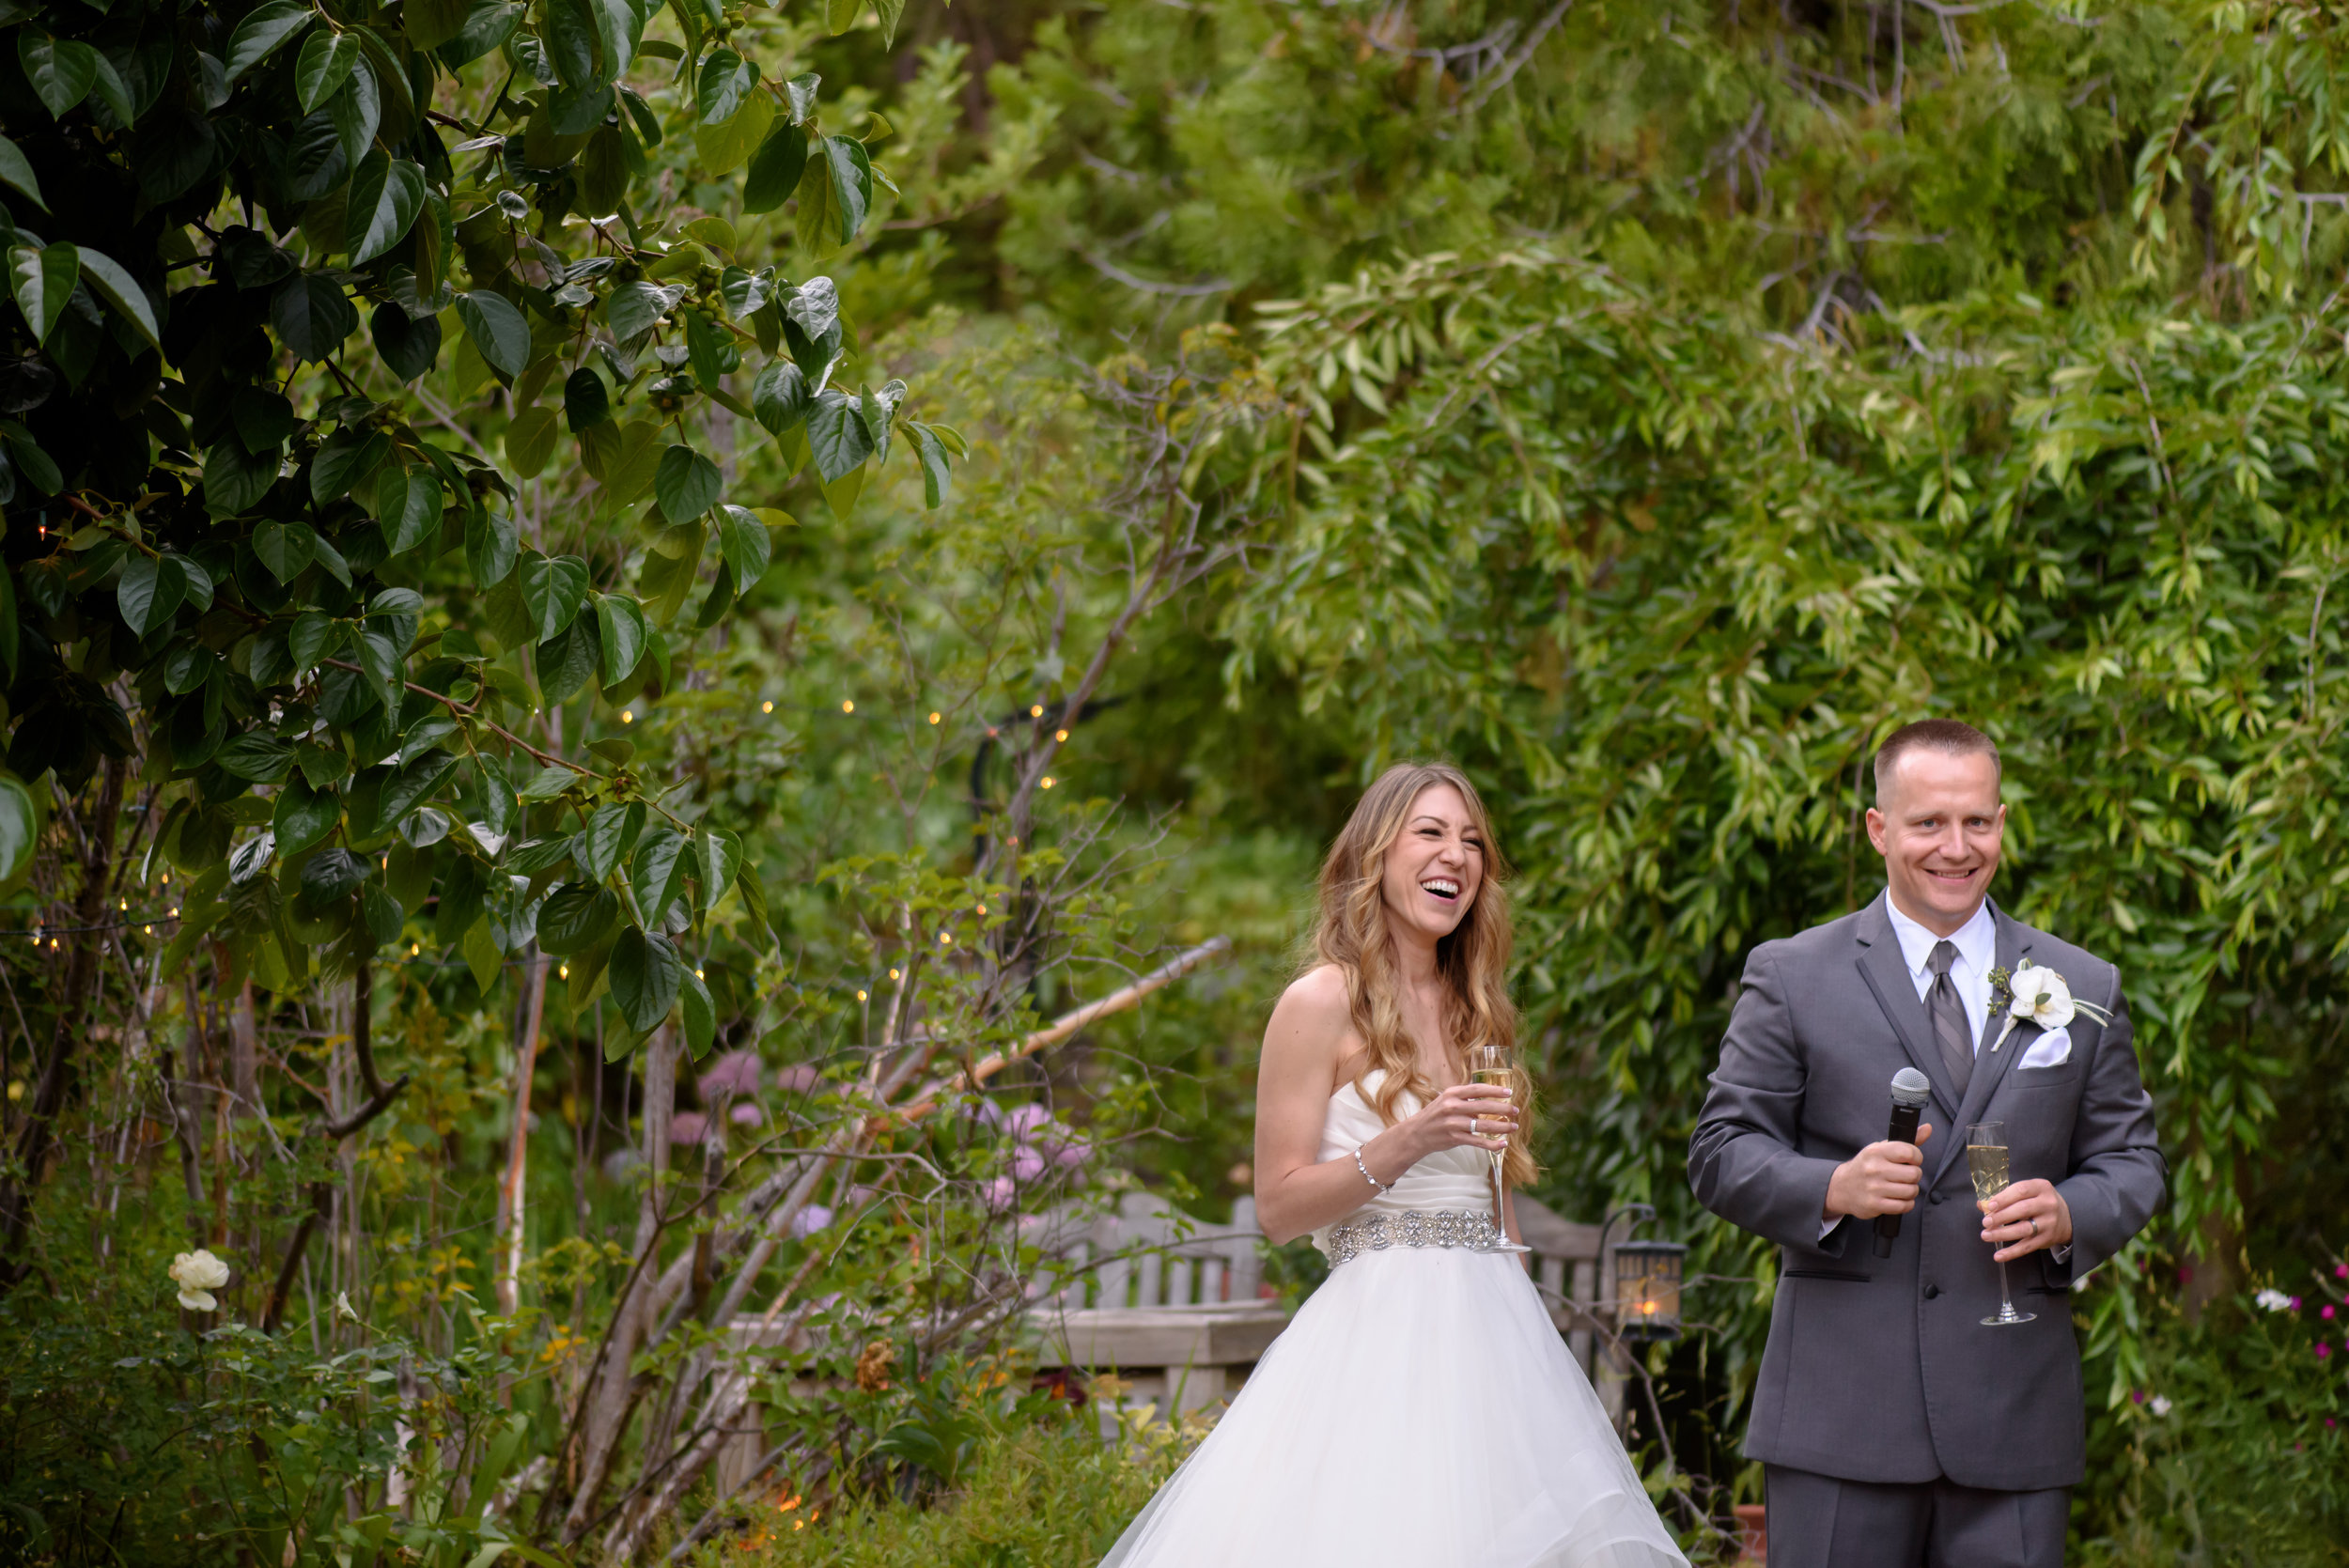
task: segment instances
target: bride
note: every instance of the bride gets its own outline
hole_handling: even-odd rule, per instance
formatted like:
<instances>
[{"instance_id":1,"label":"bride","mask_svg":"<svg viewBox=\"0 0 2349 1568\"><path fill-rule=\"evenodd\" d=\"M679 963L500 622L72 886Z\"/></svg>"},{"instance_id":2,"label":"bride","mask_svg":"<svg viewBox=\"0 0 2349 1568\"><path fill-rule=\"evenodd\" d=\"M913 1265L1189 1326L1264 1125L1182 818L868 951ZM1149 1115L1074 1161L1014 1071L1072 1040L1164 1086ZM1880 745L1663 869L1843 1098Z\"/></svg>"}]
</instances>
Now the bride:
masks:
<instances>
[{"instance_id":1,"label":"bride","mask_svg":"<svg viewBox=\"0 0 2349 1568\"><path fill-rule=\"evenodd\" d=\"M1260 1063L1255 1172L1259 1220L1276 1244L1310 1232L1332 1267L1202 1445L1127 1529L1101 1568L1686 1568L1584 1376L1566 1353L1516 1253L1494 1251L1489 1154L1503 1151L1511 1183L1534 1174L1526 1128L1504 1090L1463 1082L1467 1048L1478 1043L1514 1044L1517 1017L1502 983L1511 939L1501 862L1482 804L1464 774L1446 766L1393 767L1369 788L1330 852L1320 877L1315 966L1290 986L1271 1015Z\"/></svg>"}]
</instances>

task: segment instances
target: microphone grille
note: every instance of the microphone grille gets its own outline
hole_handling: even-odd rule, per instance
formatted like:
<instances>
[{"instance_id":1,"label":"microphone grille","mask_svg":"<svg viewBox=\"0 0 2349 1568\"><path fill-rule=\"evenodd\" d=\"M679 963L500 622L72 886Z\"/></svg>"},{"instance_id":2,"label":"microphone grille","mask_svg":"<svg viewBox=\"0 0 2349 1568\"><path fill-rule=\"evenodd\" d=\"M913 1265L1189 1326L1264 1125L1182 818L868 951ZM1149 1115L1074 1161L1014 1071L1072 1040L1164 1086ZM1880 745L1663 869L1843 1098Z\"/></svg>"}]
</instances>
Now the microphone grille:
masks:
<instances>
[{"instance_id":1,"label":"microphone grille","mask_svg":"<svg viewBox=\"0 0 2349 1568\"><path fill-rule=\"evenodd\" d=\"M1893 1076L1890 1086L1892 1098L1902 1105L1921 1107L1930 1101L1932 1092L1930 1082L1923 1073L1913 1067L1905 1067Z\"/></svg>"}]
</instances>

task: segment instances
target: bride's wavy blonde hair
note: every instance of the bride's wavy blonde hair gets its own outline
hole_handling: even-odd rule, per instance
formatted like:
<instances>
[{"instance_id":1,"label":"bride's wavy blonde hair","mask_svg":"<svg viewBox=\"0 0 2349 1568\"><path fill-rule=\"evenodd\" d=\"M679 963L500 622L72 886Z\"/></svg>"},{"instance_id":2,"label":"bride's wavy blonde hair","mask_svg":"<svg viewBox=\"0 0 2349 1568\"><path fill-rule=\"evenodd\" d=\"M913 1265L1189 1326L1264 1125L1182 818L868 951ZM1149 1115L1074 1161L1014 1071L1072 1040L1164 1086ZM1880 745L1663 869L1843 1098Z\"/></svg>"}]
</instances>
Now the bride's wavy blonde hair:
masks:
<instances>
[{"instance_id":1,"label":"bride's wavy blonde hair","mask_svg":"<svg viewBox=\"0 0 2349 1568\"><path fill-rule=\"evenodd\" d=\"M1437 969L1446 983L1441 1022L1455 1066L1464 1067L1468 1048L1482 1044L1515 1046L1518 1018L1504 982L1513 941L1505 881L1509 869L1496 844L1488 815L1472 784L1461 770L1444 764L1399 764L1386 770L1364 793L1325 859L1318 884L1319 910L1307 966L1334 965L1346 979L1352 1024L1367 1048L1355 1080L1359 1090L1373 1070L1387 1074L1375 1097L1375 1108L1389 1126L1396 1120L1395 1104L1407 1091L1424 1102L1438 1091L1420 1069L1417 1046L1402 1021L1396 960L1383 892L1385 862L1423 792L1447 784L1459 793L1483 848L1483 873L1477 895L1457 928L1437 943ZM1530 1151L1531 1107L1526 1104L1505 1161L1507 1180L1521 1187L1539 1173Z\"/></svg>"}]
</instances>

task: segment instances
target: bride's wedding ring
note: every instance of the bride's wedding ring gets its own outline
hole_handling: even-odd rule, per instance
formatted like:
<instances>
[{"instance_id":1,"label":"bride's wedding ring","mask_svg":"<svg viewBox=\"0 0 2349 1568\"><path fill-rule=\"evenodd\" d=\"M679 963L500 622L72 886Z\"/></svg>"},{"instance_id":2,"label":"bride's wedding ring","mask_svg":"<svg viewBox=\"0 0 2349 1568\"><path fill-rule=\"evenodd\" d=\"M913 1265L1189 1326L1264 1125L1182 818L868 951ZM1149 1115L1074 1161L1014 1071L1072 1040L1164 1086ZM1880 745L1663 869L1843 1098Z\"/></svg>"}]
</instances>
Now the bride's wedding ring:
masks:
<instances>
[{"instance_id":1,"label":"bride's wedding ring","mask_svg":"<svg viewBox=\"0 0 2349 1568\"><path fill-rule=\"evenodd\" d=\"M1483 1136L1478 1129L1479 1117L1471 1116L1469 1128L1471 1138L1477 1138Z\"/></svg>"}]
</instances>

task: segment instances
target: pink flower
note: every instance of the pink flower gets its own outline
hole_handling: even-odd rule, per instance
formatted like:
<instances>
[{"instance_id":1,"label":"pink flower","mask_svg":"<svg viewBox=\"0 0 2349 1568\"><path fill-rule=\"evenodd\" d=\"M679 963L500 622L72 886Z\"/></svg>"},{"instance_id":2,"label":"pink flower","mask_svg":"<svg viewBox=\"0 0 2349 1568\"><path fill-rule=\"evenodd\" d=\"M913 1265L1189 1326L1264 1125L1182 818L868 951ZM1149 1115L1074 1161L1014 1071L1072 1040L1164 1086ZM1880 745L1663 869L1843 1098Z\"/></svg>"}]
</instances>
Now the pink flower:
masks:
<instances>
[{"instance_id":1,"label":"pink flower","mask_svg":"<svg viewBox=\"0 0 2349 1568\"><path fill-rule=\"evenodd\" d=\"M1043 1173L1046 1168L1044 1158L1032 1149L1023 1147L1017 1151L1012 1162L1013 1178L1019 1183L1033 1182Z\"/></svg>"},{"instance_id":2,"label":"pink flower","mask_svg":"<svg viewBox=\"0 0 2349 1568\"><path fill-rule=\"evenodd\" d=\"M2326 1320L2331 1320L2335 1315L2335 1307L2328 1304L2321 1309L2320 1317Z\"/></svg>"},{"instance_id":3,"label":"pink flower","mask_svg":"<svg viewBox=\"0 0 2349 1568\"><path fill-rule=\"evenodd\" d=\"M804 1237L828 1228L834 1219L833 1210L824 1205L811 1203L793 1217L789 1226L790 1234L799 1237Z\"/></svg>"},{"instance_id":4,"label":"pink flower","mask_svg":"<svg viewBox=\"0 0 2349 1568\"><path fill-rule=\"evenodd\" d=\"M2331 1351L2330 1343L2324 1342L2319 1342L2315 1347L2315 1354L2320 1360L2329 1358Z\"/></svg>"},{"instance_id":5,"label":"pink flower","mask_svg":"<svg viewBox=\"0 0 2349 1568\"><path fill-rule=\"evenodd\" d=\"M754 1051L738 1050L722 1054L699 1077L699 1089L702 1099L707 1102L724 1096L755 1094L761 1086L763 1068Z\"/></svg>"},{"instance_id":6,"label":"pink flower","mask_svg":"<svg viewBox=\"0 0 2349 1568\"><path fill-rule=\"evenodd\" d=\"M2335 1271L2335 1278L2349 1279L2349 1264L2337 1265Z\"/></svg>"},{"instance_id":7,"label":"pink flower","mask_svg":"<svg viewBox=\"0 0 2349 1568\"><path fill-rule=\"evenodd\" d=\"M2290 1309L2295 1312L2299 1311L2302 1305L2302 1298L2296 1295L2290 1298Z\"/></svg>"},{"instance_id":8,"label":"pink flower","mask_svg":"<svg viewBox=\"0 0 2349 1568\"><path fill-rule=\"evenodd\" d=\"M782 1068L776 1076L776 1087L784 1093L801 1093L813 1088L817 1080L817 1069L812 1064L802 1063Z\"/></svg>"},{"instance_id":9,"label":"pink flower","mask_svg":"<svg viewBox=\"0 0 2349 1568\"><path fill-rule=\"evenodd\" d=\"M2335 1419L2331 1417L2326 1417L2324 1423L2327 1429L2335 1428L2336 1424Z\"/></svg>"},{"instance_id":10,"label":"pink flower","mask_svg":"<svg viewBox=\"0 0 2349 1568\"><path fill-rule=\"evenodd\" d=\"M983 1200L990 1210L1000 1212L1011 1206L1016 1200L1016 1186L1010 1177L998 1177L984 1185L982 1191Z\"/></svg>"},{"instance_id":11,"label":"pink flower","mask_svg":"<svg viewBox=\"0 0 2349 1568\"><path fill-rule=\"evenodd\" d=\"M1053 1153L1054 1163L1065 1168L1073 1168L1083 1164L1092 1152L1089 1145L1079 1140L1073 1140L1059 1146Z\"/></svg>"},{"instance_id":12,"label":"pink flower","mask_svg":"<svg viewBox=\"0 0 2349 1568\"><path fill-rule=\"evenodd\" d=\"M2131 1396L2133 1403L2139 1405L2144 1403L2145 1396L2142 1390L2132 1390Z\"/></svg>"},{"instance_id":13,"label":"pink flower","mask_svg":"<svg viewBox=\"0 0 2349 1568\"><path fill-rule=\"evenodd\" d=\"M701 1143L708 1130L708 1119L703 1112L687 1110L675 1113L671 1122L670 1140L673 1144L689 1146Z\"/></svg>"},{"instance_id":14,"label":"pink flower","mask_svg":"<svg viewBox=\"0 0 2349 1568\"><path fill-rule=\"evenodd\" d=\"M737 1126L753 1126L760 1125L764 1119L763 1110L756 1104L750 1101L743 1101L734 1105L729 1113L730 1118Z\"/></svg>"},{"instance_id":15,"label":"pink flower","mask_svg":"<svg viewBox=\"0 0 2349 1568\"><path fill-rule=\"evenodd\" d=\"M1050 1110L1037 1104L1030 1103L1014 1108L1005 1117L1006 1125L1016 1137L1025 1140L1032 1138L1036 1132L1052 1120Z\"/></svg>"}]
</instances>

